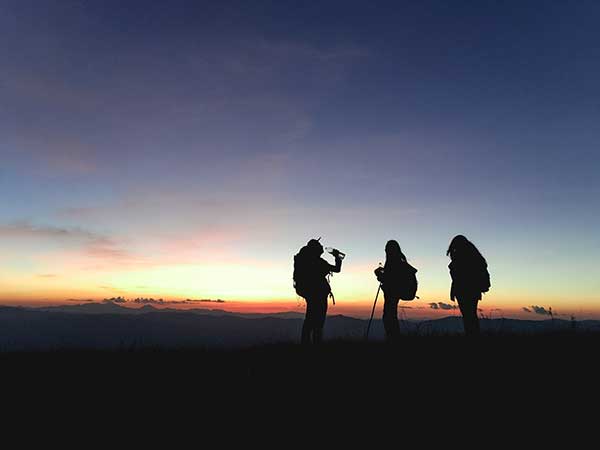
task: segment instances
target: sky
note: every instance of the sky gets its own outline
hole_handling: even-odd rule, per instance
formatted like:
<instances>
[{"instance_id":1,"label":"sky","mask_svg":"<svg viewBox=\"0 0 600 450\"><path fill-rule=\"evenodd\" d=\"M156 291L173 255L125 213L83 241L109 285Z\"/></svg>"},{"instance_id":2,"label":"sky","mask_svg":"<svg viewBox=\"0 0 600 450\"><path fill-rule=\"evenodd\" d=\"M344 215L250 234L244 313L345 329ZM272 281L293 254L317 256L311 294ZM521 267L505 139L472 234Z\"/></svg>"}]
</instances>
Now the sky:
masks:
<instances>
[{"instance_id":1,"label":"sky","mask_svg":"<svg viewBox=\"0 0 600 450\"><path fill-rule=\"evenodd\" d=\"M311 238L322 237L322 242L347 253L341 273L331 279L337 302L328 312L368 316L378 284L372 272L384 256L386 240L396 239L418 272L420 300L405 304L407 317L456 313L450 309L447 247L452 237L462 233L472 240L488 261L493 286L480 305L488 315L544 318L550 306L558 314L600 318L600 179L600 6L599 2L503 1L294 2L290 1L1 1L0 8L0 303L30 305L122 296L174 299L223 299L223 308L246 310L298 310L303 306L292 287L292 256Z\"/></svg>"}]
</instances>

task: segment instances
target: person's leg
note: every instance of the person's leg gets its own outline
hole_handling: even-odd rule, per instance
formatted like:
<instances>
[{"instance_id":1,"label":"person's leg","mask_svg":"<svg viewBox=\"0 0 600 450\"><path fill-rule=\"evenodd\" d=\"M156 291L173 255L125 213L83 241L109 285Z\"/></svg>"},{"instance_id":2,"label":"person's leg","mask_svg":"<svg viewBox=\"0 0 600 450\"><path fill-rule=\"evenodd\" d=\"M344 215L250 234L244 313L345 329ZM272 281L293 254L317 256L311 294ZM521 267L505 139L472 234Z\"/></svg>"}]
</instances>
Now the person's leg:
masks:
<instances>
[{"instance_id":1,"label":"person's leg","mask_svg":"<svg viewBox=\"0 0 600 450\"><path fill-rule=\"evenodd\" d=\"M466 336L471 336L479 334L479 320L477 314L477 306L478 300L471 298L458 298L458 302L461 313L463 318L463 323Z\"/></svg>"},{"instance_id":2,"label":"person's leg","mask_svg":"<svg viewBox=\"0 0 600 450\"><path fill-rule=\"evenodd\" d=\"M464 332L466 336L470 335L471 313L471 309L468 300L459 297L458 302L459 308L462 316Z\"/></svg>"},{"instance_id":3,"label":"person's leg","mask_svg":"<svg viewBox=\"0 0 600 450\"><path fill-rule=\"evenodd\" d=\"M312 339L315 317L314 305L316 301L311 299L306 301L306 311L305 318L303 323L301 339L301 344L310 344Z\"/></svg>"},{"instance_id":4,"label":"person's leg","mask_svg":"<svg viewBox=\"0 0 600 450\"><path fill-rule=\"evenodd\" d=\"M323 330L326 317L327 310L328 304L328 299L327 295L315 301L315 316L313 334L313 343L317 344L322 342Z\"/></svg>"},{"instance_id":5,"label":"person's leg","mask_svg":"<svg viewBox=\"0 0 600 450\"><path fill-rule=\"evenodd\" d=\"M474 335L479 335L480 333L480 326L478 314L478 299L473 299L472 302L472 312L473 310L472 317L471 334Z\"/></svg>"},{"instance_id":6,"label":"person's leg","mask_svg":"<svg viewBox=\"0 0 600 450\"><path fill-rule=\"evenodd\" d=\"M398 317L397 314L397 310L399 299L390 297L384 293L384 298L383 321L386 338L387 341L390 342L396 341L400 334Z\"/></svg>"}]
</instances>

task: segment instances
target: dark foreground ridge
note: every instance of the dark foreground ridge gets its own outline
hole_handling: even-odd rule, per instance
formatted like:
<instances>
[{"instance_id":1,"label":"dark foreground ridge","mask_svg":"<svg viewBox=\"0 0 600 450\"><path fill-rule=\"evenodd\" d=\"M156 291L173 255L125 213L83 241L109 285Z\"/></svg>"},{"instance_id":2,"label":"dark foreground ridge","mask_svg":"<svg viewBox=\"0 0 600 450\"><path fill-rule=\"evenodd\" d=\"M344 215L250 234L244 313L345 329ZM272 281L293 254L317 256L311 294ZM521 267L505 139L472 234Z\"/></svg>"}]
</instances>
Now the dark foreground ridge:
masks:
<instances>
[{"instance_id":1,"label":"dark foreground ridge","mask_svg":"<svg viewBox=\"0 0 600 450\"><path fill-rule=\"evenodd\" d=\"M7 352L0 354L6 398L14 396L17 404L53 416L58 406L68 405L66 410L80 415L90 411L109 411L146 420L165 414L186 414L205 425L208 418L227 425L233 417L264 422L268 414L300 428L306 410L317 406L327 421L346 416L360 421L389 412L397 422L425 424L439 420L448 425L467 415L485 422L496 416L527 425L533 418L545 417L549 420L561 411L584 411L598 402L596 353L600 340L600 335L552 333L526 336L484 336L476 340L458 336L406 336L397 344L331 341L315 347L292 344L263 345L244 349L126 350L81 350L34 352Z\"/></svg>"},{"instance_id":2,"label":"dark foreground ridge","mask_svg":"<svg viewBox=\"0 0 600 450\"><path fill-rule=\"evenodd\" d=\"M170 383L191 388L213 383L233 388L261 384L267 386L305 384L337 385L351 382L361 386L369 380L380 382L390 379L407 387L414 383L436 389L470 383L485 385L492 390L497 383L522 384L541 382L560 377L576 382L573 388L587 382L595 382L596 365L595 356L600 340L600 334L580 334L551 333L526 336L487 335L475 340L461 336L406 336L397 344L331 341L319 346L302 346L298 344L273 344L233 350L197 348L174 350L73 350L34 352L7 352L0 354L4 375L13 376L21 382L29 378L37 380L42 373L45 386L52 386L55 381L84 381L92 387L95 382L102 384L120 382L134 386Z\"/></svg>"}]
</instances>

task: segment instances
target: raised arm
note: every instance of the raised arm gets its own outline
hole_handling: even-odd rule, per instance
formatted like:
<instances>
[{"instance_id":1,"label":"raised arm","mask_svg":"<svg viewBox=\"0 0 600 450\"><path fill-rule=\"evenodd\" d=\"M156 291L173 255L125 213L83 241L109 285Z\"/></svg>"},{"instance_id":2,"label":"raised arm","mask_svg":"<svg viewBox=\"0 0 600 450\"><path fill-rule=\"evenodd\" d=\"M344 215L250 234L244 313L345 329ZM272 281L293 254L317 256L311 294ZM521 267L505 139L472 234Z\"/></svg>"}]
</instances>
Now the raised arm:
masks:
<instances>
[{"instance_id":1,"label":"raised arm","mask_svg":"<svg viewBox=\"0 0 600 450\"><path fill-rule=\"evenodd\" d=\"M339 273L341 270L342 260L338 255L334 255L335 259L335 265L330 264L330 263L323 259L321 259L324 269L329 273Z\"/></svg>"},{"instance_id":2,"label":"raised arm","mask_svg":"<svg viewBox=\"0 0 600 450\"><path fill-rule=\"evenodd\" d=\"M335 259L335 265L330 265L331 269L331 272L339 273L341 270L342 263L342 259L338 256L336 256Z\"/></svg>"}]
</instances>

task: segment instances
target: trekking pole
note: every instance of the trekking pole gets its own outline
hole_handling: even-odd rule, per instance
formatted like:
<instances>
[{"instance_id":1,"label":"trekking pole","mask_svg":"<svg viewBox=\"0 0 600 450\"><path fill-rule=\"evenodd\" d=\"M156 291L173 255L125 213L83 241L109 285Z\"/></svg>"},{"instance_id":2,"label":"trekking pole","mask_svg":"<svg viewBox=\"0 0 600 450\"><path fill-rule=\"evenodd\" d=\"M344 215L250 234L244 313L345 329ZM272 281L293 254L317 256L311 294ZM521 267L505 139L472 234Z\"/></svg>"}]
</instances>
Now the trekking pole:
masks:
<instances>
[{"instance_id":1,"label":"trekking pole","mask_svg":"<svg viewBox=\"0 0 600 450\"><path fill-rule=\"evenodd\" d=\"M373 306L372 311L368 325L365 335L365 340L368 340L368 336L371 324L373 318L376 305L378 297L381 287L381 283L380 283L377 291Z\"/></svg>"}]
</instances>

